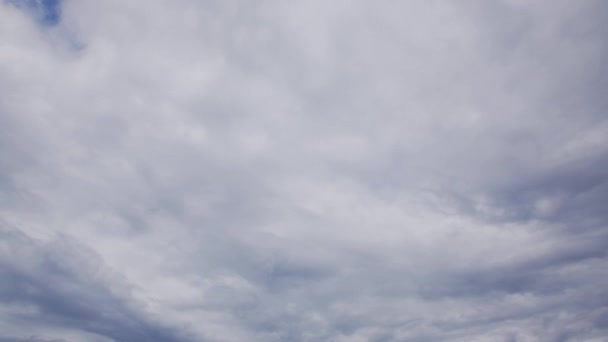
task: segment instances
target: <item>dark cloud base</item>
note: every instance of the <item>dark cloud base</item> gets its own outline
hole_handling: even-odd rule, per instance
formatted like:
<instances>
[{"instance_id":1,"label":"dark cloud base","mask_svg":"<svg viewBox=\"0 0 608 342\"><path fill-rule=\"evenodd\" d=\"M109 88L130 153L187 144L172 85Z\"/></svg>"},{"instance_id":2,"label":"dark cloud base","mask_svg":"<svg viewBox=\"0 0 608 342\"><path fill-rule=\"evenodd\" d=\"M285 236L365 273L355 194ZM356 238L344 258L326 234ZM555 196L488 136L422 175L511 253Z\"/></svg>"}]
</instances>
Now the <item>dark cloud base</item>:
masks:
<instances>
[{"instance_id":1,"label":"dark cloud base","mask_svg":"<svg viewBox=\"0 0 608 342\"><path fill-rule=\"evenodd\" d=\"M68 239L60 239L46 244L32 239L18 230L4 226L0 228L0 235L2 239L2 253L0 259L0 278L4 280L0 286L0 301L9 307L24 307L33 309L25 313L2 315L4 320L19 326L38 325L71 329L105 337L115 341L192 341L178 331L156 324L142 316L140 310L129 298L128 293L120 293L112 288L111 279L106 278L98 256L86 247ZM0 336L0 341L58 341L35 338L14 339Z\"/></svg>"}]
</instances>

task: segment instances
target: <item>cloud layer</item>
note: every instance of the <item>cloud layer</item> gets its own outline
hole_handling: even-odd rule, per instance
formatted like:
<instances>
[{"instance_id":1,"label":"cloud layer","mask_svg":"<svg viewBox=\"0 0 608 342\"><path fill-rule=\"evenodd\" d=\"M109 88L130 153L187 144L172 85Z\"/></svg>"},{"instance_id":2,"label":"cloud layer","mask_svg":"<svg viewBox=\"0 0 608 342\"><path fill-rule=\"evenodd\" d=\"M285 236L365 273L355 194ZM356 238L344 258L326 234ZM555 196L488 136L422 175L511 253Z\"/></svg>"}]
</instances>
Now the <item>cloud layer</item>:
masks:
<instances>
[{"instance_id":1,"label":"cloud layer","mask_svg":"<svg viewBox=\"0 0 608 342\"><path fill-rule=\"evenodd\" d=\"M601 1L392 1L377 3L358 1L128 1L110 0L10 1L0 4L0 342L123 341L603 341L608 333L608 186L607 55L608 5Z\"/></svg>"}]
</instances>

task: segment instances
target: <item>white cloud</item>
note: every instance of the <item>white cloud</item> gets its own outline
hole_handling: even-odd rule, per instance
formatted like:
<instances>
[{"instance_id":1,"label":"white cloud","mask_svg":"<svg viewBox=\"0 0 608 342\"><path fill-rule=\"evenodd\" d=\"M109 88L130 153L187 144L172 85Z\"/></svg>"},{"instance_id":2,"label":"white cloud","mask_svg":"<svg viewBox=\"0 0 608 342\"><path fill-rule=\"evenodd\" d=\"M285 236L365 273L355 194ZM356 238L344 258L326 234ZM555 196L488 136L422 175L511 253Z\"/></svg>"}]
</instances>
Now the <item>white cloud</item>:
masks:
<instances>
[{"instance_id":1,"label":"white cloud","mask_svg":"<svg viewBox=\"0 0 608 342\"><path fill-rule=\"evenodd\" d=\"M43 25L9 3L0 6L0 215L3 227L0 273L10 284L0 288L0 316L15 327L0 334L0 341L76 340L259 341L304 340L366 341L375 340L441 341L594 339L605 333L606 321L604 271L606 236L606 150L602 145L605 128L603 14L602 2L533 4L518 1L445 3L415 1L374 4L358 1L257 2L221 1L64 1L58 25ZM97 302L107 306L108 314L95 312ZM26 327L36 334L22 334L19 327Z\"/></svg>"}]
</instances>

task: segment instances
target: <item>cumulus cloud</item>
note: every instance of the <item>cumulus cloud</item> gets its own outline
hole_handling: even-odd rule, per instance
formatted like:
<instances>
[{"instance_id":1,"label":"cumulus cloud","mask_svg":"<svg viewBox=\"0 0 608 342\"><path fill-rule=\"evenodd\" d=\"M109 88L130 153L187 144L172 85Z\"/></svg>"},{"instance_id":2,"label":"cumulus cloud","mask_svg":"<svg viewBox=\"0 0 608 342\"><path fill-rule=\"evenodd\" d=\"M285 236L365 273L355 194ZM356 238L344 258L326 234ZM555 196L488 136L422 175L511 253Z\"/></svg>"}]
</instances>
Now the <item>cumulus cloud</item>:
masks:
<instances>
[{"instance_id":1,"label":"cumulus cloud","mask_svg":"<svg viewBox=\"0 0 608 342\"><path fill-rule=\"evenodd\" d=\"M608 329L608 236L605 204L608 200L608 122L606 118L606 5L601 1L418 1L227 1L9 0L0 7L0 341L602 341Z\"/></svg>"}]
</instances>

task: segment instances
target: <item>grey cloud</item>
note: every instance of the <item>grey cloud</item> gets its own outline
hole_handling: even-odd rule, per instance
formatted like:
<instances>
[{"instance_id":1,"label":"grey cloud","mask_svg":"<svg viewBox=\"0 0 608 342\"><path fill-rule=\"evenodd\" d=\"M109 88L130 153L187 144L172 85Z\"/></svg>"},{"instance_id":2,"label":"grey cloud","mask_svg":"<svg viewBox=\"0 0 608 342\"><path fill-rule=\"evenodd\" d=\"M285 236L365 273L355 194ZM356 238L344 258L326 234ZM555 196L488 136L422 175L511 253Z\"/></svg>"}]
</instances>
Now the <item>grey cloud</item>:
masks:
<instances>
[{"instance_id":1,"label":"grey cloud","mask_svg":"<svg viewBox=\"0 0 608 342\"><path fill-rule=\"evenodd\" d=\"M598 1L579 2L465 1L458 4L418 1L371 4L359 1L258 2L180 1L151 3L83 0L62 2L61 21L54 27L40 27L11 7L1 7L0 28L8 48L0 52L0 217L7 223L2 235L0 312L14 327L5 338L118 341L535 341L600 340L606 333L606 195L606 101L602 91L606 82L605 3ZM77 52L53 35L71 31L85 43ZM36 330L23 335L21 327Z\"/></svg>"},{"instance_id":2,"label":"grey cloud","mask_svg":"<svg viewBox=\"0 0 608 342\"><path fill-rule=\"evenodd\" d=\"M170 328L155 324L152 320L145 318L142 312L121 288L120 281L112 280L100 264L99 257L85 247L63 237L47 245L32 239L16 229L2 227L2 253L0 263L0 274L3 280L0 292L1 301L10 307L33 308L25 312L3 313L5 324L57 326L91 333L118 341L190 341L184 334Z\"/></svg>"},{"instance_id":3,"label":"grey cloud","mask_svg":"<svg viewBox=\"0 0 608 342\"><path fill-rule=\"evenodd\" d=\"M56 339L52 340L46 339L42 339L31 337L33 338L10 338L0 337L0 341L5 342L63 342L62 340L58 340Z\"/></svg>"}]
</instances>

